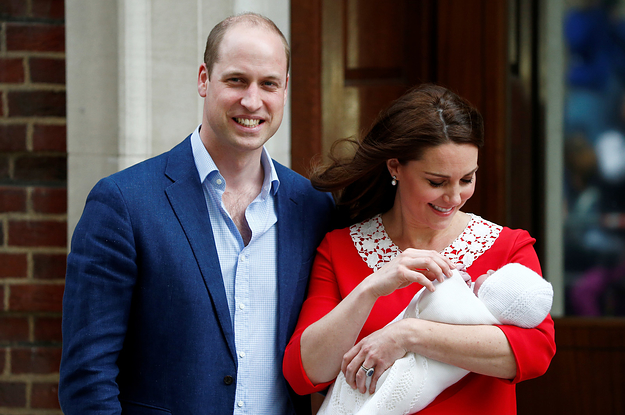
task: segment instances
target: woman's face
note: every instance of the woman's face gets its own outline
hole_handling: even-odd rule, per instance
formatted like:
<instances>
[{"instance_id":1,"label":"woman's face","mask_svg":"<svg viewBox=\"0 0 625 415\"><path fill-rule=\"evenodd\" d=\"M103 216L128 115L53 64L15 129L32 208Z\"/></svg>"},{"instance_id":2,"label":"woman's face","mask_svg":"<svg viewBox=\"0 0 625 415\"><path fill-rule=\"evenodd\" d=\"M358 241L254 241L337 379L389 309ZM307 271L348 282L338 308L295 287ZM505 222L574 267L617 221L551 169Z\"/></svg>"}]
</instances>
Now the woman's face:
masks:
<instances>
[{"instance_id":1,"label":"woman's face","mask_svg":"<svg viewBox=\"0 0 625 415\"><path fill-rule=\"evenodd\" d=\"M395 159L389 160L387 164L391 175L397 176L398 189L395 201L395 208L400 208L404 216L410 221L418 225L437 230L442 230L447 228L456 214L474 193L478 154L478 148L470 144L459 144L449 143L430 148L425 151L421 160L410 161L402 165Z\"/></svg>"}]
</instances>

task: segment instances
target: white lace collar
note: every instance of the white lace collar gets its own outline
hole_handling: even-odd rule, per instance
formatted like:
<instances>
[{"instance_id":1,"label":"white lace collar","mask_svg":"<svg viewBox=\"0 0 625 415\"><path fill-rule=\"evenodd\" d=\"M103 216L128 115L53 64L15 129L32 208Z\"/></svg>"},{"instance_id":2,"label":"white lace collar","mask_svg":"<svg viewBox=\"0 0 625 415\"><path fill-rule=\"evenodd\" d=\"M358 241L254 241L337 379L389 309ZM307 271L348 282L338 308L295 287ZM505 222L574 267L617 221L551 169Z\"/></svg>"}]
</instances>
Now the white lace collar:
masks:
<instances>
[{"instance_id":1,"label":"white lace collar","mask_svg":"<svg viewBox=\"0 0 625 415\"><path fill-rule=\"evenodd\" d=\"M370 268L376 271L400 253L400 249L395 245L386 232L380 214L372 218L350 226L350 236L360 256ZM492 246L503 228L474 214L469 214L471 218L468 224L462 233L448 246L441 253L450 259L457 265L463 265L466 269L478 258Z\"/></svg>"}]
</instances>

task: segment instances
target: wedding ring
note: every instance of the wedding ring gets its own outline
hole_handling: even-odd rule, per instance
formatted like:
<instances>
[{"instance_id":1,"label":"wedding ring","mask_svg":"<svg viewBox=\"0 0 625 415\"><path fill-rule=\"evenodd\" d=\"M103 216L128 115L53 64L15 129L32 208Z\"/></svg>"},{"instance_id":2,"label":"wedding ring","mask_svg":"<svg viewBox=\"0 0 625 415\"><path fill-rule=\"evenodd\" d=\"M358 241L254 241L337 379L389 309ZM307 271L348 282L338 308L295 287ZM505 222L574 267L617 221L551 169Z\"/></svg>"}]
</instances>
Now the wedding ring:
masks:
<instances>
[{"instance_id":1,"label":"wedding ring","mask_svg":"<svg viewBox=\"0 0 625 415\"><path fill-rule=\"evenodd\" d=\"M373 368L368 368L363 365L361 365L361 369L365 371L366 376L371 377L374 373L375 369Z\"/></svg>"}]
</instances>

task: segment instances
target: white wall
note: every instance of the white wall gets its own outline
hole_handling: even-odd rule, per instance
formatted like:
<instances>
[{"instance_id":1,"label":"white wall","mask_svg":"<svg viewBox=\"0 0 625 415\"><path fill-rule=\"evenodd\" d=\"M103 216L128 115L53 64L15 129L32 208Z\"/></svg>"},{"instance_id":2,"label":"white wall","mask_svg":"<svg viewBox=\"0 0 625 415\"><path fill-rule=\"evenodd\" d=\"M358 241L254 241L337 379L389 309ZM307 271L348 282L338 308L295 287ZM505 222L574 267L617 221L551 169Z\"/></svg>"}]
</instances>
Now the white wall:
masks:
<instances>
[{"instance_id":1,"label":"white wall","mask_svg":"<svg viewBox=\"0 0 625 415\"><path fill-rule=\"evenodd\" d=\"M67 129L68 167L68 230L70 237L81 214L88 192L99 179L135 163L168 150L187 136L201 121L202 102L197 94L196 81L199 66L202 62L206 38L213 26L227 16L245 11L258 12L272 19L289 39L290 31L290 0L134 0L100 1L66 0ZM278 132L267 144L270 154L281 163L290 165L290 110L287 103L284 120Z\"/></svg>"}]
</instances>

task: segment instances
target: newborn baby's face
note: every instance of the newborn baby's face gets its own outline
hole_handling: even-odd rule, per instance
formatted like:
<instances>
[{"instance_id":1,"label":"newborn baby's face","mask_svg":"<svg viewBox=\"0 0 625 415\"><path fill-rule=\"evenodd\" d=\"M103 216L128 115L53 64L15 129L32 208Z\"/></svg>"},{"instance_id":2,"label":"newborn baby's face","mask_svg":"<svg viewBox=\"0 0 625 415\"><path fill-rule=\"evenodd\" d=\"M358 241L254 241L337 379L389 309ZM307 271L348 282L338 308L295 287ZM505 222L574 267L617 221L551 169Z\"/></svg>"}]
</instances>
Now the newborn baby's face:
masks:
<instances>
[{"instance_id":1,"label":"newborn baby's face","mask_svg":"<svg viewBox=\"0 0 625 415\"><path fill-rule=\"evenodd\" d=\"M477 278L474 284L473 290L475 295L478 296L479 289L484 281L491 275L496 271L490 270L485 274L484 274Z\"/></svg>"}]
</instances>

